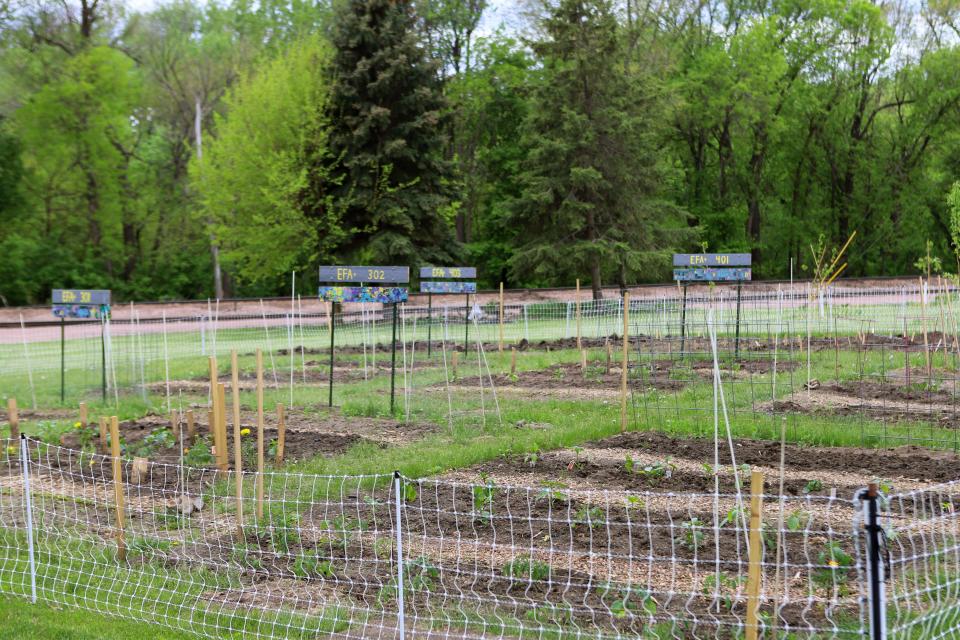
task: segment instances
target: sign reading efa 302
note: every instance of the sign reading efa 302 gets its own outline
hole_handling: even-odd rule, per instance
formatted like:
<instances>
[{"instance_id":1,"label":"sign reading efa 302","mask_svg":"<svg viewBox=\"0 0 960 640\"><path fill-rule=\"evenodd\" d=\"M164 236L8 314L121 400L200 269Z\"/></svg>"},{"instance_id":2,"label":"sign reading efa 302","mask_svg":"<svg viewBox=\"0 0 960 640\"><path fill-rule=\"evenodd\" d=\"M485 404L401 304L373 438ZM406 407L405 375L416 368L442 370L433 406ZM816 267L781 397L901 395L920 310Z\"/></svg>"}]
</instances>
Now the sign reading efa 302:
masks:
<instances>
[{"instance_id":1,"label":"sign reading efa 302","mask_svg":"<svg viewBox=\"0 0 960 640\"><path fill-rule=\"evenodd\" d=\"M319 282L356 283L386 283L397 284L409 282L409 267L401 266L321 266L319 270Z\"/></svg>"}]
</instances>

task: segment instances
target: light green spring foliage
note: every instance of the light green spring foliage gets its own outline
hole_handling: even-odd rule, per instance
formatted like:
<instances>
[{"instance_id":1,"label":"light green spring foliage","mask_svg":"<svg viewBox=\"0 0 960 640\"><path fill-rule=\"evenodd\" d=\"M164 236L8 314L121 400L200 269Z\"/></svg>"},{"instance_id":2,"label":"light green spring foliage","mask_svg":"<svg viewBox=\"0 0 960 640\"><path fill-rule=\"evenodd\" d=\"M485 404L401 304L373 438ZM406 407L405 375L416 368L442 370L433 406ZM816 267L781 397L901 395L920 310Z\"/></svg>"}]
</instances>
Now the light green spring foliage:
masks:
<instances>
[{"instance_id":1,"label":"light green spring foliage","mask_svg":"<svg viewBox=\"0 0 960 640\"><path fill-rule=\"evenodd\" d=\"M328 124L324 111L329 88L325 73L330 57L330 47L316 35L300 42L240 81L225 98L225 115L215 118L215 136L205 147L203 158L191 167L193 186L200 195L204 215L214 222L214 229L224 251L224 259L244 281L257 282L305 265L336 245L339 234L339 219L331 206L317 220L306 217L302 205L312 171L324 172L329 160L326 143Z\"/></svg>"},{"instance_id":2,"label":"light green spring foliage","mask_svg":"<svg viewBox=\"0 0 960 640\"><path fill-rule=\"evenodd\" d=\"M953 185L947 197L947 201L949 213L949 224L951 240L958 263L960 263L960 181L956 181ZM960 271L957 275L960 276Z\"/></svg>"}]
</instances>

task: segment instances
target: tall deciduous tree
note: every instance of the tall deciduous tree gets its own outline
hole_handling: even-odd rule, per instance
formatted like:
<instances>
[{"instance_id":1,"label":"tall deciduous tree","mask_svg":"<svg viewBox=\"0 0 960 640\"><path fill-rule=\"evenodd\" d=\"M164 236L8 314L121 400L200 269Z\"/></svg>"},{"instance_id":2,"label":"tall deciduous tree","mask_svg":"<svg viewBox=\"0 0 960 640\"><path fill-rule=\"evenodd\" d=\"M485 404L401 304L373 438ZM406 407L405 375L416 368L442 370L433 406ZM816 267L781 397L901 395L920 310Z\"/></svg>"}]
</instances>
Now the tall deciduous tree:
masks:
<instances>
[{"instance_id":1,"label":"tall deciduous tree","mask_svg":"<svg viewBox=\"0 0 960 640\"><path fill-rule=\"evenodd\" d=\"M435 62L428 59L418 40L411 3L403 0L348 0L337 15L333 41L336 48L330 109L332 127L331 148L339 163L335 193L350 234L343 248L344 256L405 264L422 262L449 263L457 250L450 228L456 207L452 200L453 169L444 156L447 117Z\"/></svg>"},{"instance_id":2,"label":"tall deciduous tree","mask_svg":"<svg viewBox=\"0 0 960 640\"><path fill-rule=\"evenodd\" d=\"M622 284L642 271L663 271L671 246L687 235L682 212L658 197L661 174L657 161L656 122L659 106L656 85L649 76L624 74L620 28L609 0L561 0L542 23L545 39L531 44L544 63L544 76L534 96L523 134L528 151L521 178L524 190L515 204L513 220L517 227L520 248L513 260L514 271L521 280L524 273L570 278L577 273L589 273L594 298L600 298L603 278L613 276Z\"/></svg>"},{"instance_id":3,"label":"tall deciduous tree","mask_svg":"<svg viewBox=\"0 0 960 640\"><path fill-rule=\"evenodd\" d=\"M223 244L224 258L243 282L261 284L282 281L291 268L301 269L329 257L342 238L339 218L332 207L324 207L324 215L309 219L303 210L308 207L315 212L327 199L306 194L312 170L323 170L330 162L327 152L328 125L325 110L328 91L326 73L330 57L328 46L315 36L293 45L288 51L236 85L226 97L226 115L216 117L215 136L208 142L203 160L194 164L193 184L210 219L217 221L217 234ZM324 173L319 182L330 183Z\"/></svg>"}]
</instances>

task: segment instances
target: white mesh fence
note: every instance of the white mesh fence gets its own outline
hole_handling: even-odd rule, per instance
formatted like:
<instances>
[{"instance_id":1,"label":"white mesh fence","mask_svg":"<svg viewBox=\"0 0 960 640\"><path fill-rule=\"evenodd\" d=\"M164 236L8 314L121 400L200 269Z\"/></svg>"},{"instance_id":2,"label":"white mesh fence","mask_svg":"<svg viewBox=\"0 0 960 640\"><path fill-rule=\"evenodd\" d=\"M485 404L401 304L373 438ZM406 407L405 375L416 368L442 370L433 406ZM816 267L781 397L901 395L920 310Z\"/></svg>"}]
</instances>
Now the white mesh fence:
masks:
<instances>
[{"instance_id":1,"label":"white mesh fence","mask_svg":"<svg viewBox=\"0 0 960 640\"><path fill-rule=\"evenodd\" d=\"M715 471L716 493L585 491L547 485L535 488L499 485L484 476L471 483L439 479L413 480L390 474L350 477L264 472L262 502L258 504L257 473L244 472L242 498L237 502L234 473L125 459L121 463L123 509L119 521L111 458L26 440L26 477L17 442L5 446L0 474L0 593L38 600L156 624L208 637L265 638L314 638L321 634L349 638L445 637L735 638L744 632L749 593L749 496L737 492L734 469ZM767 495L761 520L758 605L761 637L844 638L864 635L865 555L858 505L849 499L806 495ZM899 637L954 637L958 617L956 486L887 497L891 633ZM26 478L30 484L33 554L28 545Z\"/></svg>"}]
</instances>

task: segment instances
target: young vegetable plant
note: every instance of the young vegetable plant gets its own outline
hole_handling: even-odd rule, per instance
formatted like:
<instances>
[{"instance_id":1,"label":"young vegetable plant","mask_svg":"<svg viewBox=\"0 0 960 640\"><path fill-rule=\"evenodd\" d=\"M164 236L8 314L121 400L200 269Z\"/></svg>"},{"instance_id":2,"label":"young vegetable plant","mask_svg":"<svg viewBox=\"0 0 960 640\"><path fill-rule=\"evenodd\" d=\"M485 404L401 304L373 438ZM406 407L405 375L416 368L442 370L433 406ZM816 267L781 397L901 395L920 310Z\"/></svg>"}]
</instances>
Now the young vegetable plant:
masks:
<instances>
[{"instance_id":1,"label":"young vegetable plant","mask_svg":"<svg viewBox=\"0 0 960 640\"><path fill-rule=\"evenodd\" d=\"M495 491L493 480L486 474L480 473L481 481L485 484L479 485L474 485L472 489L473 503L473 516L474 520L486 525L490 523L493 517L493 507Z\"/></svg>"},{"instance_id":2,"label":"young vegetable plant","mask_svg":"<svg viewBox=\"0 0 960 640\"><path fill-rule=\"evenodd\" d=\"M835 586L842 593L847 591L846 583L853 561L852 557L843 550L838 542L830 540L818 554L816 563L821 567L814 571L811 577L816 586L825 590L832 590Z\"/></svg>"},{"instance_id":3,"label":"young vegetable plant","mask_svg":"<svg viewBox=\"0 0 960 640\"><path fill-rule=\"evenodd\" d=\"M743 587L746 582L746 576L735 576L720 572L719 576L715 573L710 574L705 577L702 590L705 596L714 597L718 606L722 605L728 612L732 612L739 601L743 600L742 593Z\"/></svg>"},{"instance_id":4,"label":"young vegetable plant","mask_svg":"<svg viewBox=\"0 0 960 640\"><path fill-rule=\"evenodd\" d=\"M588 504L581 507L576 513L573 521L574 525L578 525L582 524L587 526L591 529L602 527L606 522L603 509L598 506L592 506Z\"/></svg>"},{"instance_id":5,"label":"young vegetable plant","mask_svg":"<svg viewBox=\"0 0 960 640\"><path fill-rule=\"evenodd\" d=\"M697 550L705 541L704 524L698 517L693 517L689 520L681 523L681 532L677 540L678 544L693 550Z\"/></svg>"},{"instance_id":6,"label":"young vegetable plant","mask_svg":"<svg viewBox=\"0 0 960 640\"><path fill-rule=\"evenodd\" d=\"M812 479L807 482L803 489L803 493L806 494L817 492L823 490L823 482L818 479Z\"/></svg>"},{"instance_id":7,"label":"young vegetable plant","mask_svg":"<svg viewBox=\"0 0 960 640\"><path fill-rule=\"evenodd\" d=\"M648 591L638 586L628 584L624 585L610 582L606 582L599 585L596 589L597 594L613 616L619 618L638 616L651 617L657 613L657 603Z\"/></svg>"},{"instance_id":8,"label":"young vegetable plant","mask_svg":"<svg viewBox=\"0 0 960 640\"><path fill-rule=\"evenodd\" d=\"M522 555L515 558L503 566L502 572L506 577L536 581L544 581L549 580L551 573L551 566L528 555Z\"/></svg>"}]
</instances>

